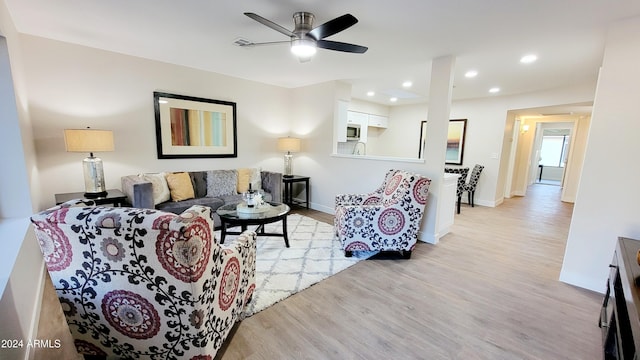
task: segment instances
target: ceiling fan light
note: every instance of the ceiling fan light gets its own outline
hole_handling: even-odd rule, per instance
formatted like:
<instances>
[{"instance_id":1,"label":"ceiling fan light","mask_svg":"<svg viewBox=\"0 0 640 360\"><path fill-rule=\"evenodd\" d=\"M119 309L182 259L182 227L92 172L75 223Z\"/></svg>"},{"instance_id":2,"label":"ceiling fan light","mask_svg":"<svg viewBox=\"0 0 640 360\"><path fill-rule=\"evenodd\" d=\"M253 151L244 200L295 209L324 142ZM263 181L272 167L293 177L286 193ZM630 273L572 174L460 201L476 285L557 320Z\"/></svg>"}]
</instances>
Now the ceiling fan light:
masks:
<instances>
[{"instance_id":1,"label":"ceiling fan light","mask_svg":"<svg viewBox=\"0 0 640 360\"><path fill-rule=\"evenodd\" d=\"M295 55L300 58L310 58L315 54L317 50L315 41L307 39L293 39L291 43L291 52Z\"/></svg>"}]
</instances>

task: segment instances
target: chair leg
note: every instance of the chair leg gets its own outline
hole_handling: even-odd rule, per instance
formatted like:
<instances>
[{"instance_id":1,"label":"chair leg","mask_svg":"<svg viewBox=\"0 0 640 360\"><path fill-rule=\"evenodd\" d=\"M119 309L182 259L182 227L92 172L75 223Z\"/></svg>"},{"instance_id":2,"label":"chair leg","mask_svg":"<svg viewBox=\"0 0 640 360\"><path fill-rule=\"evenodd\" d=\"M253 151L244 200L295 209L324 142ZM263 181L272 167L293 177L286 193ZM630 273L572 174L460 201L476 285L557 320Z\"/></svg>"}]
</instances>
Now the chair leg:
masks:
<instances>
[{"instance_id":1,"label":"chair leg","mask_svg":"<svg viewBox=\"0 0 640 360\"><path fill-rule=\"evenodd\" d=\"M474 207L475 205L475 200L474 202L475 195L475 191L471 191L473 192L470 192L470 198L471 206Z\"/></svg>"},{"instance_id":2,"label":"chair leg","mask_svg":"<svg viewBox=\"0 0 640 360\"><path fill-rule=\"evenodd\" d=\"M457 214L460 214L461 200L461 196L458 196L457 203Z\"/></svg>"},{"instance_id":3,"label":"chair leg","mask_svg":"<svg viewBox=\"0 0 640 360\"><path fill-rule=\"evenodd\" d=\"M345 249L345 257L352 257L353 253L352 251L346 251Z\"/></svg>"},{"instance_id":4,"label":"chair leg","mask_svg":"<svg viewBox=\"0 0 640 360\"><path fill-rule=\"evenodd\" d=\"M402 254L403 259L410 259L411 257L412 251L408 250L410 251L401 251L401 256Z\"/></svg>"},{"instance_id":5,"label":"chair leg","mask_svg":"<svg viewBox=\"0 0 640 360\"><path fill-rule=\"evenodd\" d=\"M469 204L473 207L472 191L468 191L467 194L468 192L468 204Z\"/></svg>"}]
</instances>

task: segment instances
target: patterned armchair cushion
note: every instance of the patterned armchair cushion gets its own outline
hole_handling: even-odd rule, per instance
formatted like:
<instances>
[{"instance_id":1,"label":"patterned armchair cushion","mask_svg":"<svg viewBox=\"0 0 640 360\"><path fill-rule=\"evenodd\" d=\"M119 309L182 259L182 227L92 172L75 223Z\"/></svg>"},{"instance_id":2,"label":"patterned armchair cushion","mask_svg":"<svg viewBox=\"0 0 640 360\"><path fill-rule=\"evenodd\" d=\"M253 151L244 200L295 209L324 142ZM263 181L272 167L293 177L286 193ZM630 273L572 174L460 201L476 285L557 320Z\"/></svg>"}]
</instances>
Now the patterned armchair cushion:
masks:
<instances>
[{"instance_id":1,"label":"patterned armchair cushion","mask_svg":"<svg viewBox=\"0 0 640 360\"><path fill-rule=\"evenodd\" d=\"M372 192L365 194L338 194L335 199L335 203L336 209L338 206L349 205L360 205L367 204L371 205L376 204L380 204L382 200L388 182L398 170L392 170L394 169L388 171L383 182L381 186Z\"/></svg>"},{"instance_id":2,"label":"patterned armchair cushion","mask_svg":"<svg viewBox=\"0 0 640 360\"><path fill-rule=\"evenodd\" d=\"M395 170L386 178L380 200L377 204L367 204L363 202L357 205L343 204L337 205L334 223L336 234L340 240L345 251L396 250L411 251L415 245L426 203L431 180L422 176L402 171ZM358 195L351 195L352 200Z\"/></svg>"},{"instance_id":3,"label":"patterned armchair cushion","mask_svg":"<svg viewBox=\"0 0 640 360\"><path fill-rule=\"evenodd\" d=\"M79 352L116 358L200 359L213 358L235 323L239 319L255 287L255 232L245 232L234 241L223 245L218 244L214 236L211 216L209 207L194 206L179 215L149 209L94 207L79 201L72 201L37 214L31 218L49 272Z\"/></svg>"}]
</instances>

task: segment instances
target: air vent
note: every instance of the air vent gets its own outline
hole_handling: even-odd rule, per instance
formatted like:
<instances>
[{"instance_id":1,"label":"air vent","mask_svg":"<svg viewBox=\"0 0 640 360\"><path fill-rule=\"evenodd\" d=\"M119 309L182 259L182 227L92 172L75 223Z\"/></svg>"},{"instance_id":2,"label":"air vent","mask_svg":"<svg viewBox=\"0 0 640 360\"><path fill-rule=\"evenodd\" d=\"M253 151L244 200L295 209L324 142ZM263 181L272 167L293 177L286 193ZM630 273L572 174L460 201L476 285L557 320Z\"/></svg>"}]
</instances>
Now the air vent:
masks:
<instances>
[{"instance_id":1,"label":"air vent","mask_svg":"<svg viewBox=\"0 0 640 360\"><path fill-rule=\"evenodd\" d=\"M247 39L240 37L239 37L234 40L233 44L240 47L249 46L254 44L253 42Z\"/></svg>"}]
</instances>

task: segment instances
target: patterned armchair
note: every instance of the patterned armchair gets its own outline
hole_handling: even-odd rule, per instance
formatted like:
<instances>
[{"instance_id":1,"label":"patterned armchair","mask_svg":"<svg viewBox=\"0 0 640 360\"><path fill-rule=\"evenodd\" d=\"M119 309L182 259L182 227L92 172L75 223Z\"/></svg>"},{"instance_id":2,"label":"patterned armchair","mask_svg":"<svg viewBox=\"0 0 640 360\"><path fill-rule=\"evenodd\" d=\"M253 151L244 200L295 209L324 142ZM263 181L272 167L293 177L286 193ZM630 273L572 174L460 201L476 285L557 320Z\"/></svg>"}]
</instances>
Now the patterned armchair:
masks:
<instances>
[{"instance_id":1,"label":"patterned armchair","mask_svg":"<svg viewBox=\"0 0 640 360\"><path fill-rule=\"evenodd\" d=\"M484 167L483 165L476 164L473 169L470 176L469 182L464 185L464 189L468 194L468 203L474 208L474 200L475 192L479 178Z\"/></svg>"},{"instance_id":2,"label":"patterned armchair","mask_svg":"<svg viewBox=\"0 0 640 360\"><path fill-rule=\"evenodd\" d=\"M463 168L444 168L445 173L451 173L460 175L457 182L457 188L456 192L457 200L457 213L460 214L461 204L461 199L465 189L467 175L469 171L468 167Z\"/></svg>"},{"instance_id":3,"label":"patterned armchair","mask_svg":"<svg viewBox=\"0 0 640 360\"><path fill-rule=\"evenodd\" d=\"M195 205L179 215L149 209L94 207L92 202L74 200L34 215L31 219L51 278L55 287L78 352L95 357L137 359L213 359L235 323L243 317L244 308L251 298L255 284L255 268L256 250L255 233L248 231L229 244L221 245L215 242L210 208Z\"/></svg>"},{"instance_id":4,"label":"patterned armchair","mask_svg":"<svg viewBox=\"0 0 640 360\"><path fill-rule=\"evenodd\" d=\"M350 257L353 251L400 251L408 260L417 241L417 235L426 204L428 192L431 180L425 177L399 170L390 170L386 175L382 186L373 192L366 194L341 194L336 196L336 211L334 221L336 235L342 243L342 247L345 251L345 256Z\"/></svg>"}]
</instances>

